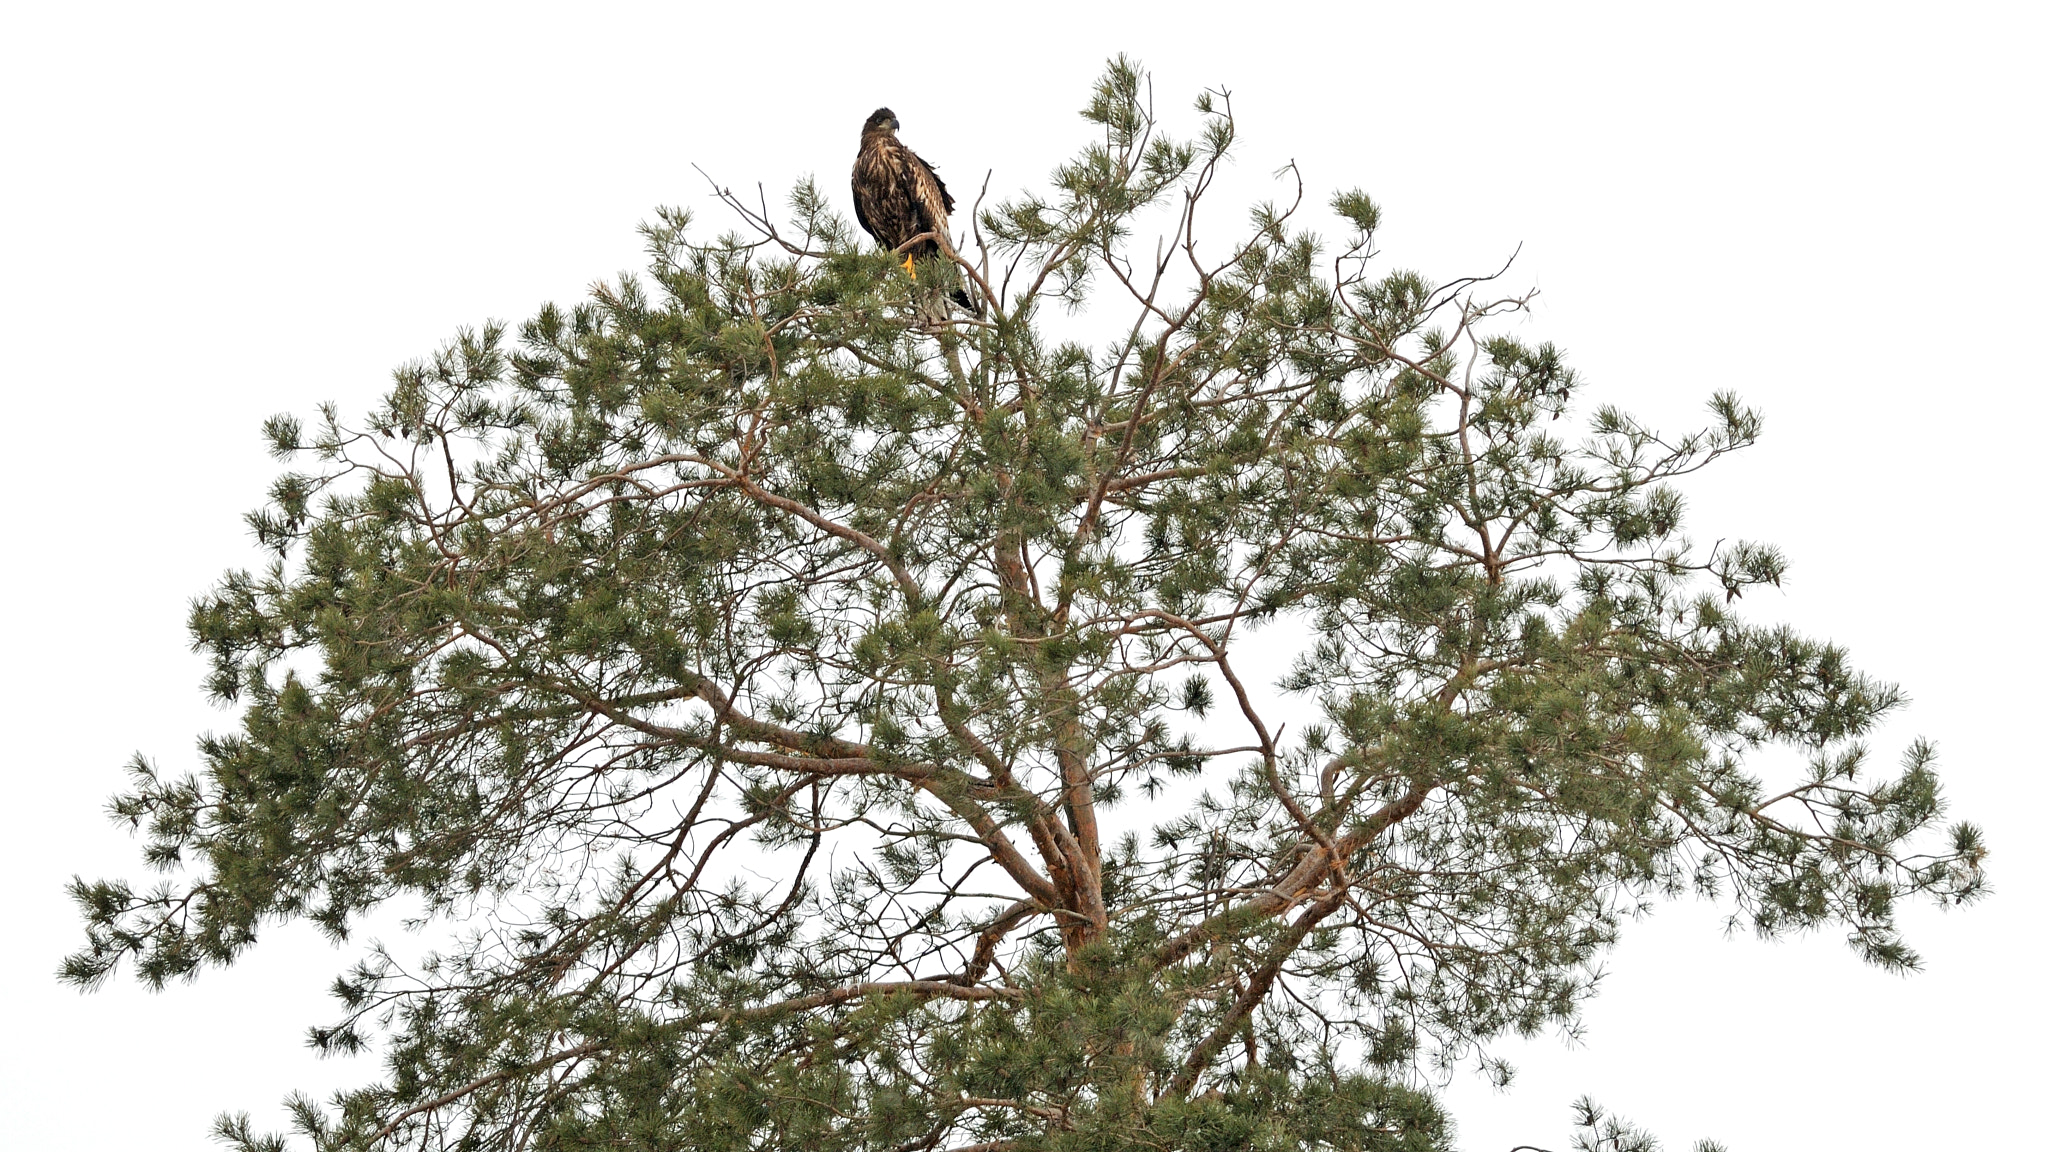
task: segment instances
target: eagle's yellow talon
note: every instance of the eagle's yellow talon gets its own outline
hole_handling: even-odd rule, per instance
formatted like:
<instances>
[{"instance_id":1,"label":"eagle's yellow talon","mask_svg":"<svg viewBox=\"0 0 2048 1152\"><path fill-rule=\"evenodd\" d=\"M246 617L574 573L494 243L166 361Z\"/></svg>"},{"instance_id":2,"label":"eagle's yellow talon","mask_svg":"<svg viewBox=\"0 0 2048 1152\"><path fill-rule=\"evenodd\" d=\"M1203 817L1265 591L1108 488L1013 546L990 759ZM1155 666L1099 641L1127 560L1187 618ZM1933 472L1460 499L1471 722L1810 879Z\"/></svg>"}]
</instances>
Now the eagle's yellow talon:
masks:
<instances>
[{"instance_id":1,"label":"eagle's yellow talon","mask_svg":"<svg viewBox=\"0 0 2048 1152\"><path fill-rule=\"evenodd\" d=\"M914 267L914 259L907 254L902 265L912 280L916 281L916 275Z\"/></svg>"}]
</instances>

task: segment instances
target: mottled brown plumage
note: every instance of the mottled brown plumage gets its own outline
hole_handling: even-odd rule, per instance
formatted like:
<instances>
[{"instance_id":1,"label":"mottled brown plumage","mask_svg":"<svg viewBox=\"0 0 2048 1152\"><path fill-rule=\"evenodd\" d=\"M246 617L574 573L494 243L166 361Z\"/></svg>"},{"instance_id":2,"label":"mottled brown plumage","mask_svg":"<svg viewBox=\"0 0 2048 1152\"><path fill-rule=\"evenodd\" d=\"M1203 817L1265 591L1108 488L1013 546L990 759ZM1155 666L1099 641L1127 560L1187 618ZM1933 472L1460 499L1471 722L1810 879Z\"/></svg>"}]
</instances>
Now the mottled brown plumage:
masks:
<instances>
[{"instance_id":1,"label":"mottled brown plumage","mask_svg":"<svg viewBox=\"0 0 2048 1152\"><path fill-rule=\"evenodd\" d=\"M869 117L862 130L860 150L853 168L852 187L856 216L861 226L885 248L894 251L922 233L948 235L949 215L955 203L931 165L896 139L899 122L889 108L880 108ZM925 239L904 250L905 266L915 276L914 261L940 255L943 248L933 239ZM966 304L964 292L955 296Z\"/></svg>"}]
</instances>

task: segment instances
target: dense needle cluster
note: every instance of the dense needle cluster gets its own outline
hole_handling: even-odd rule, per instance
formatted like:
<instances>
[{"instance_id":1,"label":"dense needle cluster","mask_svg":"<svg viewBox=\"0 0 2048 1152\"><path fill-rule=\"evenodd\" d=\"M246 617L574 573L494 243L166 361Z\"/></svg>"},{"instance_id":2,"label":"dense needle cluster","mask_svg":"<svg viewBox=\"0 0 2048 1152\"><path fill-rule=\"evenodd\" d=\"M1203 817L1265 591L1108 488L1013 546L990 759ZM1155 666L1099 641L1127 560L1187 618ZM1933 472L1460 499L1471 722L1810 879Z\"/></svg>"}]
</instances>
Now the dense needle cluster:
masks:
<instances>
[{"instance_id":1,"label":"dense needle cluster","mask_svg":"<svg viewBox=\"0 0 2048 1152\"><path fill-rule=\"evenodd\" d=\"M920 263L923 279L972 284L985 314L931 317L914 282L804 185L781 223L738 204L749 234L699 242L679 212L648 228L652 270L508 330L486 326L405 370L368 420L272 421L279 455L308 459L251 519L276 566L228 575L192 616L240 730L208 741L197 777L167 776L141 760L116 812L141 830L163 887L78 883L90 939L65 972L92 985L126 959L152 985L235 959L269 923L307 917L337 935L387 900L413 901L450 930L430 956L371 954L336 983L339 1017L313 1033L322 1048L382 1052L383 1078L328 1105L295 1104L301 1135L320 1149L1445 1149L1451 1128L1427 1088L1431 1068L1484 1057L1488 1037L1572 1023L1603 951L1647 897L1698 889L1765 934L1837 925L1876 963L1911 966L1892 919L1901 898L1968 899L1983 849L1967 824L1943 829L1930 752L1917 745L1897 775L1874 772L1858 739L1900 699L1824 643L1740 620L1733 598L1784 568L1769 547L1689 545L1674 480L1755 439L1759 417L1722 394L1705 430L1666 437L1613 409L1575 412L1563 356L1499 330L1526 300L1380 267L1377 207L1357 192L1330 201L1349 238L1331 246L1303 228L1301 200L1258 208L1242 240L1196 242L1196 220L1235 138L1227 101L1204 96L1193 139L1159 133L1137 69L1115 61L1085 112L1095 139L1037 195L974 212L961 260ZM230 1118L222 1133L247 1148L282 1146Z\"/></svg>"}]
</instances>

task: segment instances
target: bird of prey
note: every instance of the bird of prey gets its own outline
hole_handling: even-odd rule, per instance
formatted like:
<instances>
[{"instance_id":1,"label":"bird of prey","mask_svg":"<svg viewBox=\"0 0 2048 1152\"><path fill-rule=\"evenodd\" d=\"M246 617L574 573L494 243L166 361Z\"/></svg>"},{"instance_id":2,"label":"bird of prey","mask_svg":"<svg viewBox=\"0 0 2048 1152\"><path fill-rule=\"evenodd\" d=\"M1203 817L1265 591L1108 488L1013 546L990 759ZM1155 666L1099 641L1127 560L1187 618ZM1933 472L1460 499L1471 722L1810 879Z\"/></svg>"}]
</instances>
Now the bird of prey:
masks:
<instances>
[{"instance_id":1,"label":"bird of prey","mask_svg":"<svg viewBox=\"0 0 2048 1152\"><path fill-rule=\"evenodd\" d=\"M877 109L863 125L859 152L852 171L852 189L856 215L861 226L885 248L894 251L921 235L932 234L903 250L905 270L915 279L915 261L943 253L944 249L934 237L948 237L949 215L956 205L932 166L895 137L901 123L887 107ZM974 306L964 290L955 290L952 298L970 309Z\"/></svg>"}]
</instances>

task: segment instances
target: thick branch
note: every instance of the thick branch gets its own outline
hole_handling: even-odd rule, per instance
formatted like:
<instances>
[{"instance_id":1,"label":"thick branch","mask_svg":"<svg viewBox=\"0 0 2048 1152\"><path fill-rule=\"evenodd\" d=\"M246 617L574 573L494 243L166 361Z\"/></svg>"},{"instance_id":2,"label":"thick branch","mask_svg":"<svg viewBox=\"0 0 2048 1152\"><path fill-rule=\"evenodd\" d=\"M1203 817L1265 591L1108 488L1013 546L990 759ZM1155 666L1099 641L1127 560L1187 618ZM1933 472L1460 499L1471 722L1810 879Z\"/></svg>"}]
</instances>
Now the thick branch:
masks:
<instances>
[{"instance_id":1,"label":"thick branch","mask_svg":"<svg viewBox=\"0 0 2048 1152\"><path fill-rule=\"evenodd\" d=\"M1317 924L1343 905L1347 889L1338 885L1299 916L1274 945L1267 963L1262 966L1216 1026L1190 1053L1169 1089L1170 1094L1185 1097L1223 1046L1268 993L1288 959Z\"/></svg>"},{"instance_id":2,"label":"thick branch","mask_svg":"<svg viewBox=\"0 0 2048 1152\"><path fill-rule=\"evenodd\" d=\"M1295 866L1264 893L1213 916L1168 941L1154 953L1154 967L1165 967L1186 958L1206 942L1234 927L1285 912L1330 875L1340 863L1359 851L1388 829L1418 811L1436 782L1425 779L1416 781L1407 793L1374 812L1372 816L1334 841L1334 852L1320 845L1311 848Z\"/></svg>"}]
</instances>

